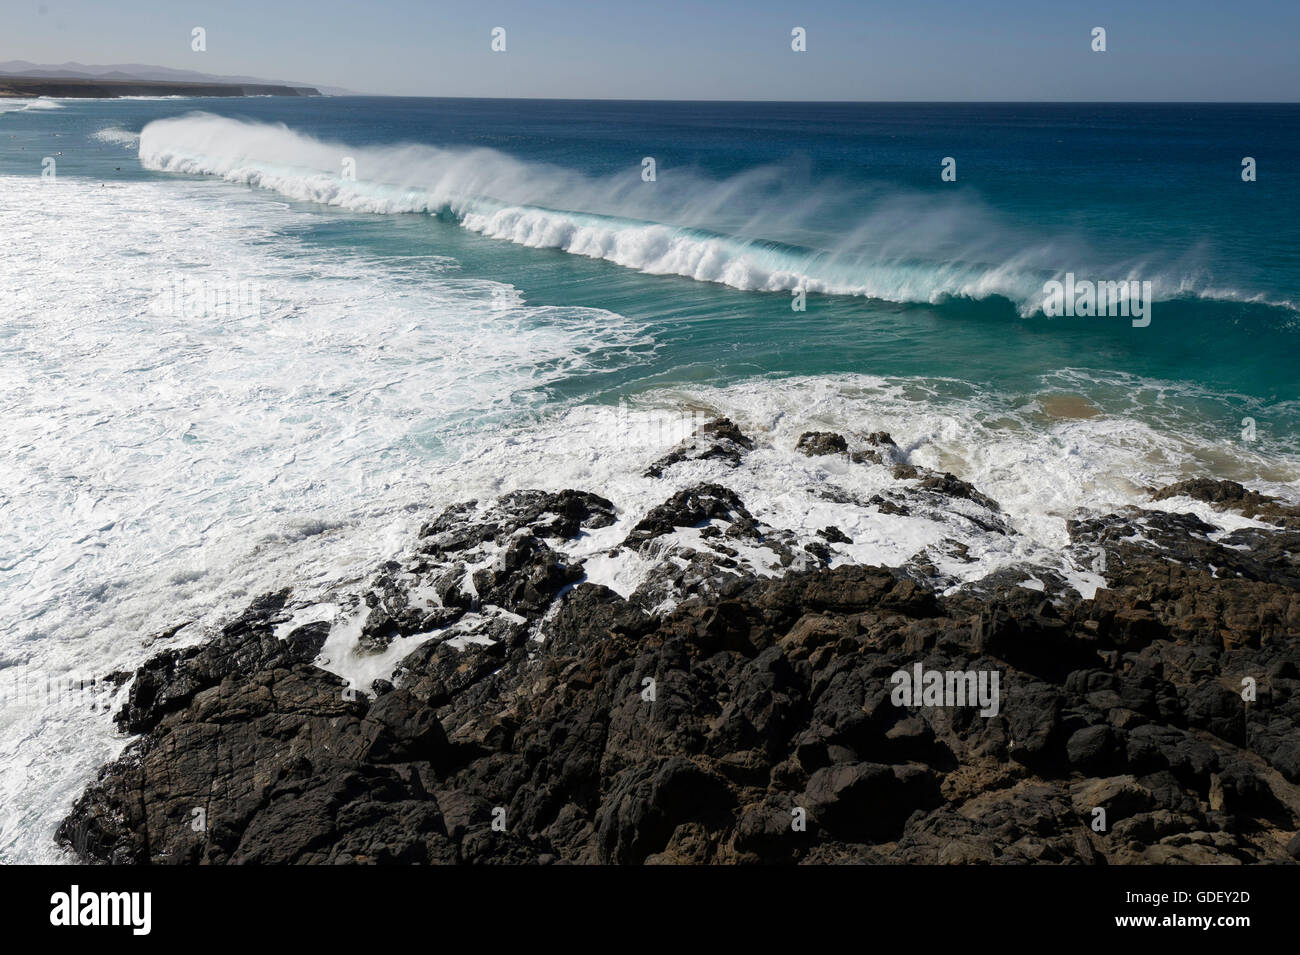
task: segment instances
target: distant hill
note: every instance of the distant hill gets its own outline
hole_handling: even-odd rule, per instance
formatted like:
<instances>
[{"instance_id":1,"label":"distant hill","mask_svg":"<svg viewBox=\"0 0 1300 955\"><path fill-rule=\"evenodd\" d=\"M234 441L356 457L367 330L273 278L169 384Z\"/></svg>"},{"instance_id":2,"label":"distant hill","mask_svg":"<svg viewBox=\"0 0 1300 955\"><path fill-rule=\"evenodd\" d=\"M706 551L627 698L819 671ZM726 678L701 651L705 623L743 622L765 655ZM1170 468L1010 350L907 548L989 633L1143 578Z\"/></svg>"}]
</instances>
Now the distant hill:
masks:
<instances>
[{"instance_id":1,"label":"distant hill","mask_svg":"<svg viewBox=\"0 0 1300 955\"><path fill-rule=\"evenodd\" d=\"M268 84L210 83L186 81L142 81L95 77L85 78L65 77L17 76L0 76L0 97L111 98L134 96L235 97L258 96L321 96L316 88Z\"/></svg>"},{"instance_id":2,"label":"distant hill","mask_svg":"<svg viewBox=\"0 0 1300 955\"><path fill-rule=\"evenodd\" d=\"M0 77L7 79L18 77L38 79L72 79L129 82L207 83L218 84L286 87L296 89L312 89L323 95L356 95L354 91L336 87L324 87L303 83L239 75L227 76L142 64L124 64L92 65L70 62L55 65L35 63L23 60L0 61Z\"/></svg>"}]
</instances>

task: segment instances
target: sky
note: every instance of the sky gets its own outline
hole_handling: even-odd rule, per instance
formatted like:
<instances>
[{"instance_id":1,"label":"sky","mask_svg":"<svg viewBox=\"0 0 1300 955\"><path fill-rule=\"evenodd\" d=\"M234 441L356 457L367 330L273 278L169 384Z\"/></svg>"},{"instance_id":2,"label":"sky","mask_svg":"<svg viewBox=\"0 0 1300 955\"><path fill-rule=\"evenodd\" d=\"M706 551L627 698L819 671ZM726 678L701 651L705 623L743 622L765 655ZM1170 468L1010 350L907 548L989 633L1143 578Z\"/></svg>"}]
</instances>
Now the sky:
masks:
<instances>
[{"instance_id":1,"label":"sky","mask_svg":"<svg viewBox=\"0 0 1300 955\"><path fill-rule=\"evenodd\" d=\"M0 61L136 63L347 88L364 93L429 96L660 99L1010 101L1300 101L1300 0L1131 0L1127 2L1076 2L1072 0L813 0L602 0L165 0L3 0ZM807 51L791 50L791 30L805 28ZM206 30L206 52L191 50L192 28ZM1106 29L1106 52L1092 51L1094 26ZM492 52L492 30L505 28L506 50Z\"/></svg>"}]
</instances>

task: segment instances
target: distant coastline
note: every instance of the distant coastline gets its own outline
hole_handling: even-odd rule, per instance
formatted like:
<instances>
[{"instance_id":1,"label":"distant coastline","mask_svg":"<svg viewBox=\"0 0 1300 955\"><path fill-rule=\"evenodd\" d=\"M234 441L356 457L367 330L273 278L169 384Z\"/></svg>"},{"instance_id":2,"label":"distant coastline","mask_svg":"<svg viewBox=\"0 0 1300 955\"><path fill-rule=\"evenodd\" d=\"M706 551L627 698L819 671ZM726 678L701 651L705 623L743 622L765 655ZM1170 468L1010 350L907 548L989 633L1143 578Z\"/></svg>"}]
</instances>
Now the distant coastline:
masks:
<instances>
[{"instance_id":1,"label":"distant coastline","mask_svg":"<svg viewBox=\"0 0 1300 955\"><path fill-rule=\"evenodd\" d=\"M148 81L144 80L116 80L92 78L55 78L0 75L0 98L12 97L113 98L129 96L203 96L226 97L265 96L322 96L317 88L272 84Z\"/></svg>"}]
</instances>

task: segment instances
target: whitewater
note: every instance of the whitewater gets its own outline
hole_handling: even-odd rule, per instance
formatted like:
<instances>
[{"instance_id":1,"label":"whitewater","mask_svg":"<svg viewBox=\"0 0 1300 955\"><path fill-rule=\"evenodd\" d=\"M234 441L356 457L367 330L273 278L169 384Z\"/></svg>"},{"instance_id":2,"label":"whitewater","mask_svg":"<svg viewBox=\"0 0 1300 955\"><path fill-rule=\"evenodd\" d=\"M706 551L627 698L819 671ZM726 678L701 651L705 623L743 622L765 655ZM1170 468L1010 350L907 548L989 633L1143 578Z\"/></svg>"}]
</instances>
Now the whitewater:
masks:
<instances>
[{"instance_id":1,"label":"whitewater","mask_svg":"<svg viewBox=\"0 0 1300 955\"><path fill-rule=\"evenodd\" d=\"M522 162L496 150L408 145L354 147L301 134L282 124L256 123L205 114L192 114L148 123L139 136L139 158L145 169L216 177L273 191L292 198L368 213L449 215L470 231L531 248L557 249L656 275L673 275L754 291L861 296L891 302L941 302L950 298L1007 299L1026 317L1041 311L1044 281L1064 279L1061 260L1116 281L1149 280L1158 300L1186 296L1262 303L1295 310L1293 301L1215 284L1195 258L1166 259L1153 252L1137 260L1111 258L1070 234L1033 234L1012 226L975 198L942 199L897 189L835 182L807 183L787 169L761 166L720 181L688 168L647 181L629 174L594 177L550 164ZM831 210L846 207L870 210L850 226L827 233L818 228Z\"/></svg>"},{"instance_id":2,"label":"whitewater","mask_svg":"<svg viewBox=\"0 0 1300 955\"><path fill-rule=\"evenodd\" d=\"M1286 401L1124 371L1101 372L1086 354L1056 361L1027 388L939 375L820 371L810 355L837 349L808 323L762 328L748 318L762 298L729 290L833 292L851 300L846 312L816 315L856 342L863 298L896 303L1005 298L1023 314L1063 260L1158 280L1157 295L1285 302L1285 297L1238 282L1224 289L1193 255L1110 255L1072 232L1019 226L971 194L940 199L892 187L826 181L767 165L728 176L664 164L655 183L642 182L638 154L625 175L597 175L485 148L338 144L279 125L190 113L187 103L140 103L129 109L187 112L145 123L93 113L83 136L103 157L95 175L75 173L76 142L69 134L57 181L42 181L35 147L0 169L0 282L7 311L0 332L0 828L0 861L60 861L52 831L97 769L127 744L110 719L127 688L103 677L133 669L161 650L193 643L260 593L292 586L296 620L333 619L346 637L347 605L378 565L409 548L420 525L445 505L526 487L589 489L614 501L620 516L611 536L687 482L717 480L734 487L756 518L808 542L829 523L850 532L846 560L893 565L930 560L952 588L1014 567L1061 574L1085 597L1100 583L1089 555L1070 548L1065 521L1147 501L1148 489L1193 476L1228 477L1265 492L1300 499L1300 458L1284 444ZM954 473L1000 503L1016 536L989 533L959 515L891 515L818 495L830 480L865 500L884 489L884 473L794 451L806 430L892 434L910 463ZM728 415L758 443L742 468L692 461L655 480L644 469L712 415ZM617 307L584 271L567 297L535 276L558 263L603 269L638 285ZM647 568L604 559L606 538L580 542L590 578L627 593ZM765 334L786 336L786 366L718 369L733 349ZM963 326L959 315L945 333L925 332L899 346L943 356ZM361 686L391 661L337 658L327 664ZM11 112L32 121L118 106L77 104ZM713 322L708 294L733 296L739 320ZM1242 414L1259 417L1261 441L1239 440ZM900 310L885 317L929 328L934 316ZM1181 500L1167 506L1212 517L1205 504ZM502 248L494 270L465 264ZM884 345L894 326L871 326ZM1286 347L1259 347L1262 362ZM1250 523L1218 514L1220 527Z\"/></svg>"}]
</instances>

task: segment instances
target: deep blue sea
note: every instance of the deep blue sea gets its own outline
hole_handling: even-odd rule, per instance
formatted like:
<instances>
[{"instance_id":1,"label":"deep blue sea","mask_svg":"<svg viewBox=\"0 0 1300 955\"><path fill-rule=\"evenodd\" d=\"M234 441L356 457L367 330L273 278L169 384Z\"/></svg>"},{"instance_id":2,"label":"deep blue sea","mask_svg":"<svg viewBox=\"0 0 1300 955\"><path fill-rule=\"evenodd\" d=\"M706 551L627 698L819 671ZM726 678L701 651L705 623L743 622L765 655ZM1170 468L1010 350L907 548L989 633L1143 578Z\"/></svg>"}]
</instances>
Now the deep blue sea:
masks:
<instances>
[{"instance_id":1,"label":"deep blue sea","mask_svg":"<svg viewBox=\"0 0 1300 955\"><path fill-rule=\"evenodd\" d=\"M633 509L662 491L639 484L642 468L702 417L725 412L771 445L770 465L745 499L760 516L798 525L795 491L807 465L790 450L800 430L890 431L915 461L951 470L999 500L1024 535L1024 551L990 549L980 572L1066 544L1063 522L1082 513L1143 502L1148 488L1189 476L1229 477L1274 494L1300 492L1300 105L862 104L517 101L340 97L0 102L0 608L0 675L100 673L136 665L178 620L213 621L259 591L291 583L325 593L400 549L429 506L526 485L588 486ZM95 766L122 745L105 718L8 709L0 736L0 859L45 858L52 821ZM1045 314L1045 287L1070 281L1150 283L1146 317ZM929 538L890 532L858 556L887 563L917 553Z\"/></svg>"}]
</instances>

